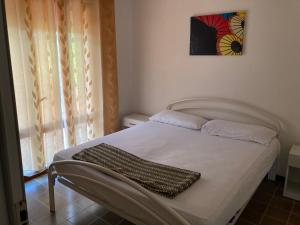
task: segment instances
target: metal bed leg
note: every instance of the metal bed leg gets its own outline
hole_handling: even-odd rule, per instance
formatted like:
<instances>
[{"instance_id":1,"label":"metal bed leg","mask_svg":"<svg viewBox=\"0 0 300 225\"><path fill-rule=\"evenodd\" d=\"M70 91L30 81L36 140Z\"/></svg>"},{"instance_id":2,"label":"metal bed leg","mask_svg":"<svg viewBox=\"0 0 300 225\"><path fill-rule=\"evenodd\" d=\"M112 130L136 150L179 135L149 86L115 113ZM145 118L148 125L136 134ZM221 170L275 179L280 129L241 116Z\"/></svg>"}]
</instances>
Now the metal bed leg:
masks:
<instances>
[{"instance_id":1,"label":"metal bed leg","mask_svg":"<svg viewBox=\"0 0 300 225\"><path fill-rule=\"evenodd\" d=\"M49 195L49 199L50 211L51 213L55 213L55 201L54 188L56 176L56 174L53 174L52 170L53 169L49 168L48 175L48 179Z\"/></svg>"}]
</instances>

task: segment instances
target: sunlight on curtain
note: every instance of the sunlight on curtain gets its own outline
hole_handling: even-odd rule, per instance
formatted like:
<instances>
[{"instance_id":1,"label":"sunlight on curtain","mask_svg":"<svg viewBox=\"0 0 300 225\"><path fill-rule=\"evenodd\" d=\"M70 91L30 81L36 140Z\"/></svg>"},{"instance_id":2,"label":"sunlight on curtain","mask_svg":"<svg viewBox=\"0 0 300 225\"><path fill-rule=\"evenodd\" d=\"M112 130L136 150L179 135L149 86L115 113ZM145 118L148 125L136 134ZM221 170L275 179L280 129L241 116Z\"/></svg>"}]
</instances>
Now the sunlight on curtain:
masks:
<instances>
[{"instance_id":1,"label":"sunlight on curtain","mask_svg":"<svg viewBox=\"0 0 300 225\"><path fill-rule=\"evenodd\" d=\"M19 124L23 164L23 168L27 170L36 170L44 168L51 162L55 153L66 148L79 144L103 135L103 110L102 77L100 35L100 29L99 2L92 0L6 0L6 6L10 46Z\"/></svg>"}]
</instances>

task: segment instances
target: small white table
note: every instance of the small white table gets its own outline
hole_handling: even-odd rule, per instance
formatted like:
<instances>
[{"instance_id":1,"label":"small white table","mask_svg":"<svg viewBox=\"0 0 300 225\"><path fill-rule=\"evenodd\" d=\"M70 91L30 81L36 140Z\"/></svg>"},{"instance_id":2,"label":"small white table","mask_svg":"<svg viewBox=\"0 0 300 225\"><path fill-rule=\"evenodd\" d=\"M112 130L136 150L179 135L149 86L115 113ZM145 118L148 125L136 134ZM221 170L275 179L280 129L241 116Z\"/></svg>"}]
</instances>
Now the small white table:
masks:
<instances>
[{"instance_id":1,"label":"small white table","mask_svg":"<svg viewBox=\"0 0 300 225\"><path fill-rule=\"evenodd\" d=\"M128 128L134 126L138 124L143 123L149 120L149 116L143 114L137 113L134 113L130 114L124 117L122 121L122 127L124 128Z\"/></svg>"},{"instance_id":2,"label":"small white table","mask_svg":"<svg viewBox=\"0 0 300 225\"><path fill-rule=\"evenodd\" d=\"M300 145L293 145L290 151L288 161L288 166L286 174L286 178L285 182L284 191L283 195L292 199L300 201Z\"/></svg>"}]
</instances>

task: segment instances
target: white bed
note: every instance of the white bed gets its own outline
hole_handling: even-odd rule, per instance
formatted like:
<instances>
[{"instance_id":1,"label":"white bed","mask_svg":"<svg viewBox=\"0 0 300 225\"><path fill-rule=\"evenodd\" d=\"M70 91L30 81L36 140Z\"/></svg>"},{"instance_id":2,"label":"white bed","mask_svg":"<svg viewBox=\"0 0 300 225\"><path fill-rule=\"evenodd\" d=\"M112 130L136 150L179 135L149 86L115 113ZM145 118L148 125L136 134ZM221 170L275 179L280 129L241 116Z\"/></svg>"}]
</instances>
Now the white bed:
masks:
<instances>
[{"instance_id":1,"label":"white bed","mask_svg":"<svg viewBox=\"0 0 300 225\"><path fill-rule=\"evenodd\" d=\"M200 225L226 225L238 210L242 209L251 197L262 180L270 170L275 162L280 150L280 146L279 142L276 138L268 145L263 145L252 142L242 141L219 137L206 135L197 130L188 129L151 121L90 142L58 153L54 156L54 161L70 160L74 154L85 148L93 146L101 143L106 143L122 149L147 160L194 171L201 173L201 179L174 199L170 199L154 194L159 200L163 204L173 209L191 224ZM97 180L105 181L109 185L113 185L123 190L126 194L151 207L151 202L147 203L148 199L133 188L120 181L118 181L93 169L75 165L67 165L62 169L65 174L71 173ZM104 193L97 186L74 177L63 176L62 181L67 180L72 182L74 186L78 186L82 189L88 190L94 196L99 196ZM133 213L128 208L128 215L124 212L120 214L130 220ZM122 207L122 201L117 203L119 208L126 209L126 204ZM58 164L55 169L57 174L61 173ZM113 203L108 207L114 211ZM114 197L110 195L112 203L114 201ZM138 221L133 219L133 223ZM116 212L121 212L117 209Z\"/></svg>"}]
</instances>

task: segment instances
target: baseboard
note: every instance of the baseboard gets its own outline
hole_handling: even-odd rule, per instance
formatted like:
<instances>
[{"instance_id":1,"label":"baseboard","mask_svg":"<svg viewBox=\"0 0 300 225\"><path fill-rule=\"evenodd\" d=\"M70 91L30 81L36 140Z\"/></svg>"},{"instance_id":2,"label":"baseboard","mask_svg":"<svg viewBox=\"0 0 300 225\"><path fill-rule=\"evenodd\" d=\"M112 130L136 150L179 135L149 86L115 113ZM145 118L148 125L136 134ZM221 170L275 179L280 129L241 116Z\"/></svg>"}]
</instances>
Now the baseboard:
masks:
<instances>
[{"instance_id":1,"label":"baseboard","mask_svg":"<svg viewBox=\"0 0 300 225\"><path fill-rule=\"evenodd\" d=\"M36 178L43 175L47 174L48 170L46 169L43 170L34 172L35 173L23 175L24 181L25 182L27 182Z\"/></svg>"}]
</instances>

